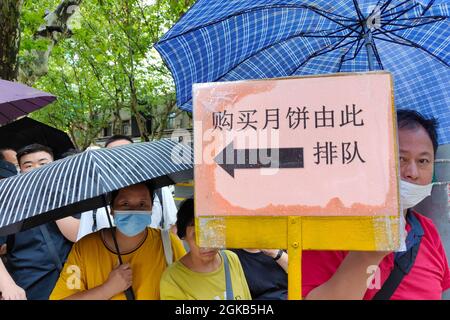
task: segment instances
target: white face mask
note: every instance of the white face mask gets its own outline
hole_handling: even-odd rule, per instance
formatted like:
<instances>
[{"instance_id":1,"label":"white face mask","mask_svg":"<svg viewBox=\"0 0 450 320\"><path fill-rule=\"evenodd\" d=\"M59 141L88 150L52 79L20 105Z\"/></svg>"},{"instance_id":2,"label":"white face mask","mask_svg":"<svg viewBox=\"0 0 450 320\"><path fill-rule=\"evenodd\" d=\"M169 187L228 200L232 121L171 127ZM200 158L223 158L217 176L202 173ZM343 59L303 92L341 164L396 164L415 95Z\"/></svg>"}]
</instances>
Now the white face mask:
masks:
<instances>
[{"instance_id":1,"label":"white face mask","mask_svg":"<svg viewBox=\"0 0 450 320\"><path fill-rule=\"evenodd\" d=\"M401 205L403 210L405 210L413 207L419 203L431 194L433 183L428 184L426 185L422 185L414 184L401 180L400 183L400 191Z\"/></svg>"}]
</instances>

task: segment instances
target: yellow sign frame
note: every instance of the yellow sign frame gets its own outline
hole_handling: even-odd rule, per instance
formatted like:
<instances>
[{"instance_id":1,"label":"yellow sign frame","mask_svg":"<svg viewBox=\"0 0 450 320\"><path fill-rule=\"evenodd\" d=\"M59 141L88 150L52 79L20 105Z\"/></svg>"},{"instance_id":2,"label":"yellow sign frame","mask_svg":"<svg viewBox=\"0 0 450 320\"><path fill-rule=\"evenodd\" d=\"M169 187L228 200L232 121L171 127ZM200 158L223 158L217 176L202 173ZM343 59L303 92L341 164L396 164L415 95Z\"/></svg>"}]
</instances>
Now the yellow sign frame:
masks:
<instances>
[{"instance_id":1,"label":"yellow sign frame","mask_svg":"<svg viewBox=\"0 0 450 320\"><path fill-rule=\"evenodd\" d=\"M347 250L370 251L384 251L398 249L400 241L398 237L392 237L398 233L386 232L400 226L398 216L378 217L303 217L299 216L289 217L276 216L272 217L249 216L207 217L196 218L196 230L197 242L200 247L210 247L212 243L221 248L248 248L287 249L289 258L288 277L288 296L290 300L298 300L302 298L301 287L301 268L302 250Z\"/></svg>"}]
</instances>

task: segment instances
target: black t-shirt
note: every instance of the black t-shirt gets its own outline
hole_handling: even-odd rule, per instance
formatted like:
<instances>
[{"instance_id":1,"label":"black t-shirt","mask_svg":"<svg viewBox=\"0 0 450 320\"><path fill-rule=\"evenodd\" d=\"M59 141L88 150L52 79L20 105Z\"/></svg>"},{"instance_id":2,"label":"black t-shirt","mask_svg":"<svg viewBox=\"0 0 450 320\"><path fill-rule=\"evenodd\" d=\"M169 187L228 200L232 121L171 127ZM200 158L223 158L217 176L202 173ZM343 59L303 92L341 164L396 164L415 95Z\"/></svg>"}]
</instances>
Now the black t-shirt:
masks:
<instances>
[{"instance_id":1,"label":"black t-shirt","mask_svg":"<svg viewBox=\"0 0 450 320\"><path fill-rule=\"evenodd\" d=\"M7 268L15 283L26 291L27 299L32 300L44 300L48 299L59 277L59 271L55 261L50 252L40 227L34 228L20 232L8 237L7 258ZM73 244L65 238L59 230L55 222L50 222L45 224L56 251L62 264L64 264Z\"/></svg>"},{"instance_id":2,"label":"black t-shirt","mask_svg":"<svg viewBox=\"0 0 450 320\"><path fill-rule=\"evenodd\" d=\"M261 252L255 253L251 253L241 249L234 249L230 251L237 253L244 271L251 294L253 300L286 300L288 291L287 286L287 274L281 266L272 258Z\"/></svg>"}]
</instances>

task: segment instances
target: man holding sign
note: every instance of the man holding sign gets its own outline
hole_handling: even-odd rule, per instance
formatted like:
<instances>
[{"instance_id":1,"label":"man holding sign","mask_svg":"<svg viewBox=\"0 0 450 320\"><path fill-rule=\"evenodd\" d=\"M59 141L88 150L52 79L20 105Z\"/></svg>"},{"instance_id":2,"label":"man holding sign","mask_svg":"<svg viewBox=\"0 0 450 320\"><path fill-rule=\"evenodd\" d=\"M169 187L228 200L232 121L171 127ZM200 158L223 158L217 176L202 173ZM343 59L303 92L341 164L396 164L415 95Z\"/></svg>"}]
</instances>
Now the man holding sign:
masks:
<instances>
[{"instance_id":1,"label":"man holding sign","mask_svg":"<svg viewBox=\"0 0 450 320\"><path fill-rule=\"evenodd\" d=\"M435 123L413 112L399 112L398 133L393 100L393 78L388 72L370 72L203 84L195 84L193 91L195 139L196 215L199 220L198 240L201 246L235 248L287 248L289 254L288 299L310 298L347 299L416 299L437 299L450 285L448 267L440 239L431 221L407 209L411 208L430 194L434 156L437 146ZM405 241L400 241L405 233L409 233Z\"/></svg>"},{"instance_id":2,"label":"man holding sign","mask_svg":"<svg viewBox=\"0 0 450 320\"><path fill-rule=\"evenodd\" d=\"M436 125L434 120L427 120L415 111L402 110L397 113L401 181L400 186L401 205L407 221L406 230L408 234L406 241L407 251L394 253L379 252L303 251L303 265L302 274L303 296L308 299L441 299L443 292L450 288L450 274L445 252L437 230L431 220L410 209L431 194L434 158L437 147Z\"/></svg>"}]
</instances>

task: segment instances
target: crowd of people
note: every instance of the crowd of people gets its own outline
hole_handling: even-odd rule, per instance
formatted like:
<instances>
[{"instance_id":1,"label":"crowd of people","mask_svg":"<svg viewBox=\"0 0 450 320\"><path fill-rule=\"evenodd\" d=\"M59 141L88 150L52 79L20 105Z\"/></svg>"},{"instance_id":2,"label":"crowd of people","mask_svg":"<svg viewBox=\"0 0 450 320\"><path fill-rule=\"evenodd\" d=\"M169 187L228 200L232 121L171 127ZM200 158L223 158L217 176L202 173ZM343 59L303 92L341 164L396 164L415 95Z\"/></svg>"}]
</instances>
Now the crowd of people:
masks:
<instances>
[{"instance_id":1,"label":"crowd of people","mask_svg":"<svg viewBox=\"0 0 450 320\"><path fill-rule=\"evenodd\" d=\"M88 212L54 221L0 239L0 291L2 299L175 299L214 300L287 299L288 254L284 250L251 248L223 250L199 247L195 240L196 229L193 199L187 199L181 205L169 231L153 223L155 212L155 195L159 192L147 183L139 183L111 193L109 207L100 213ZM446 255L438 231L431 220L414 211L413 207L431 193L433 165L437 147L436 122L410 110L397 111L401 208L406 221L406 251L399 252L315 251L304 251L302 255L302 292L305 299L441 299L443 292L450 288L450 274ZM0 150L0 178L9 178L19 173L26 173L54 161L52 150L45 146L33 144L16 151L11 149ZM380 286L368 286L368 266L378 266ZM114 136L106 142L106 147L116 147L132 143L126 136ZM171 251L171 259L167 259L167 250ZM171 245L165 245L165 234Z\"/></svg>"}]
</instances>

